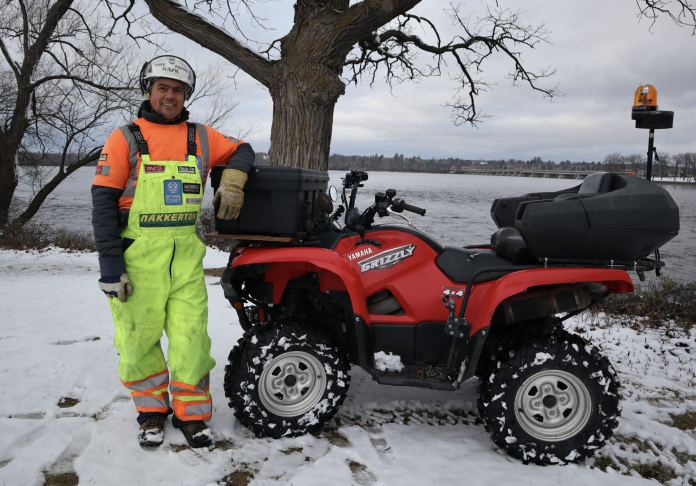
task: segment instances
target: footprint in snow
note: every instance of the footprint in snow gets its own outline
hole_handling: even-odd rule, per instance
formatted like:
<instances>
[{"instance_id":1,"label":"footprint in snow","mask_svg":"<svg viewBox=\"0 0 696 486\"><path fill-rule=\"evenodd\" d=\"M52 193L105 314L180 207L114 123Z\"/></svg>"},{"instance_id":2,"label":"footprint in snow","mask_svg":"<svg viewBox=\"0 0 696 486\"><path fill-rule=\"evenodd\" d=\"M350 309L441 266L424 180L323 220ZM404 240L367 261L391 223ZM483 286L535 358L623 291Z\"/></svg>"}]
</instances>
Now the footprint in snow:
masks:
<instances>
[{"instance_id":1,"label":"footprint in snow","mask_svg":"<svg viewBox=\"0 0 696 486\"><path fill-rule=\"evenodd\" d=\"M118 396L114 400L99 411L91 416L94 420L99 421L106 419L123 406L123 404L132 402L130 397Z\"/></svg>"},{"instance_id":2,"label":"footprint in snow","mask_svg":"<svg viewBox=\"0 0 696 486\"><path fill-rule=\"evenodd\" d=\"M73 437L70 443L67 447L48 469L53 475L69 473L74 472L74 461L82 454L89 444L91 440L91 433L87 430L82 430Z\"/></svg>"},{"instance_id":3,"label":"footprint in snow","mask_svg":"<svg viewBox=\"0 0 696 486\"><path fill-rule=\"evenodd\" d=\"M364 465L355 461L348 461L348 465L352 473L353 479L356 483L362 486L366 486L375 483L377 480L377 476Z\"/></svg>"},{"instance_id":4,"label":"footprint in snow","mask_svg":"<svg viewBox=\"0 0 696 486\"><path fill-rule=\"evenodd\" d=\"M392 449L388 444L386 440L382 437L378 437L370 436L370 440L373 446L382 460L389 463L394 459L395 455Z\"/></svg>"},{"instance_id":5,"label":"footprint in snow","mask_svg":"<svg viewBox=\"0 0 696 486\"><path fill-rule=\"evenodd\" d=\"M380 458L387 463L391 463L395 456L394 452L382 435L382 429L379 425L371 424L372 425L363 426L363 428L367 433L372 445L377 452Z\"/></svg>"}]
</instances>

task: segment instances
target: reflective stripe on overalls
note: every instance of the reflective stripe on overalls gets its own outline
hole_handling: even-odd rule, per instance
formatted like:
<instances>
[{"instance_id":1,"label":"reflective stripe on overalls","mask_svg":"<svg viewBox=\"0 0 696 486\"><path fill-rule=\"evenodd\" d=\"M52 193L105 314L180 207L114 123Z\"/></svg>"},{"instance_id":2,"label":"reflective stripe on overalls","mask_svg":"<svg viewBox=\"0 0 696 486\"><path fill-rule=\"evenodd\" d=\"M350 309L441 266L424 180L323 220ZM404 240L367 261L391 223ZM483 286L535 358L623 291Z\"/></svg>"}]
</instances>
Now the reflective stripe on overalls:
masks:
<instances>
[{"instance_id":1,"label":"reflective stripe on overalls","mask_svg":"<svg viewBox=\"0 0 696 486\"><path fill-rule=\"evenodd\" d=\"M207 297L202 264L205 248L196 235L195 226L203 197L203 182L196 158L196 126L188 124L188 154L185 161L151 161L146 141L136 124L127 126L133 136L126 139L135 143L141 159L127 226L121 230L121 238L134 240L124 253L127 273L133 285L133 295L124 303L109 299L116 328L115 343L120 355L119 377L130 390L138 412L166 412L169 408L168 385L171 377L174 414L181 420L207 420L213 411L209 388L209 373L216 363L210 356L210 339L207 333ZM168 336L169 373L160 344L163 330Z\"/></svg>"}]
</instances>

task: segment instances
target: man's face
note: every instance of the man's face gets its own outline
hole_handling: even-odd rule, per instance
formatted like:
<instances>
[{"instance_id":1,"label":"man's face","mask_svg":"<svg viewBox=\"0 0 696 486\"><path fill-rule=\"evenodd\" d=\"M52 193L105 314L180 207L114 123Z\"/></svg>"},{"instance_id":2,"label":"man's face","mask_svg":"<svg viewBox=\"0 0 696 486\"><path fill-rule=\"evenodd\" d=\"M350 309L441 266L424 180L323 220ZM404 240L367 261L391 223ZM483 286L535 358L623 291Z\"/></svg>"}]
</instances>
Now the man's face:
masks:
<instances>
[{"instance_id":1,"label":"man's face","mask_svg":"<svg viewBox=\"0 0 696 486\"><path fill-rule=\"evenodd\" d=\"M167 120L172 120L178 117L184 107L185 95L186 91L185 86L182 82L165 78L159 78L154 83L151 90L147 96L150 101L155 112L159 113Z\"/></svg>"}]
</instances>

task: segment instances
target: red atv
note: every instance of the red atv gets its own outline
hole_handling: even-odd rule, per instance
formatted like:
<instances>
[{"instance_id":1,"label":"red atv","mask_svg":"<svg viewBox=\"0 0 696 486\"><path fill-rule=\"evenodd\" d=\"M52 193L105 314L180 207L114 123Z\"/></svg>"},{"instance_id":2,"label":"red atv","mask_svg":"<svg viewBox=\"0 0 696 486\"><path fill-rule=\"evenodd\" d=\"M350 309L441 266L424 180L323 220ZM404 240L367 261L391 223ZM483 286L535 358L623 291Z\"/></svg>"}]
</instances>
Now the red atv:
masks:
<instances>
[{"instance_id":1,"label":"red atv","mask_svg":"<svg viewBox=\"0 0 696 486\"><path fill-rule=\"evenodd\" d=\"M246 188L245 209L235 223L218 221L218 231L231 233L238 241L221 283L246 332L230 354L223 387L238 420L258 435L276 438L301 435L321 428L336 412L347 394L351 363L362 367L377 383L454 391L474 374L480 378L479 414L496 445L518 459L538 464L577 462L593 454L612 434L620 414L620 386L610 362L581 337L563 330L563 321L602 301L611 293L629 293L635 289L627 271L635 271L642 278L647 270L661 270L658 248L679 232L678 209L666 190L632 175L599 173L587 177L582 184L569 190L496 200L490 212L499 229L488 244L462 247L444 246L410 224L402 214L405 210L424 216L425 210L408 204L392 189L375 194L375 203L361 213L355 205L357 191L369 177L366 172L352 171L343 178L342 205L335 211L325 192L327 173L280 168L256 168ZM291 197L281 203L277 185L291 179L289 170L299 174L299 186L290 190ZM400 216L405 224L375 224L375 217ZM290 221L289 229L260 228L270 218L278 227Z\"/></svg>"}]
</instances>

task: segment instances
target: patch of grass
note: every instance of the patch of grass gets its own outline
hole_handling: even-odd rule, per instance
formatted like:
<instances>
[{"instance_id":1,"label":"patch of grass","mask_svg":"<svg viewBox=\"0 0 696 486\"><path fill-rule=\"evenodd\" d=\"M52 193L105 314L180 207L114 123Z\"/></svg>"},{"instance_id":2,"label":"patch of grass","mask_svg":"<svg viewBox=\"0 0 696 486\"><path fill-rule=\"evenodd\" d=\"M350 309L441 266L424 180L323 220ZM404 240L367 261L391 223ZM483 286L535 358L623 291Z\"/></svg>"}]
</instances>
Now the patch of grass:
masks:
<instances>
[{"instance_id":1,"label":"patch of grass","mask_svg":"<svg viewBox=\"0 0 696 486\"><path fill-rule=\"evenodd\" d=\"M652 463L633 467L633 469L639 473L643 477L647 479L654 479L663 484L672 479L678 478L677 476L671 468L658 463Z\"/></svg>"},{"instance_id":2,"label":"patch of grass","mask_svg":"<svg viewBox=\"0 0 696 486\"><path fill-rule=\"evenodd\" d=\"M92 234L84 231L75 231L57 228L41 223L29 223L22 226L9 226L3 229L0 233L0 248L20 250L37 249L45 248L51 245L67 249L82 251L96 251Z\"/></svg>"},{"instance_id":3,"label":"patch of grass","mask_svg":"<svg viewBox=\"0 0 696 486\"><path fill-rule=\"evenodd\" d=\"M222 451L226 451L231 449L235 447L235 446L234 442L226 440L220 440L222 441L217 441L214 443L215 449Z\"/></svg>"},{"instance_id":4,"label":"patch of grass","mask_svg":"<svg viewBox=\"0 0 696 486\"><path fill-rule=\"evenodd\" d=\"M350 460L349 459L348 464L348 465L350 469L353 473L361 472L367 470L366 466L360 463Z\"/></svg>"},{"instance_id":5,"label":"patch of grass","mask_svg":"<svg viewBox=\"0 0 696 486\"><path fill-rule=\"evenodd\" d=\"M694 462L696 463L696 456L690 455L686 453L676 452L678 451L672 451L675 456L678 462L683 466L685 466L689 461Z\"/></svg>"},{"instance_id":6,"label":"patch of grass","mask_svg":"<svg viewBox=\"0 0 696 486\"><path fill-rule=\"evenodd\" d=\"M77 486L79 483L79 478L76 473L72 472L65 473L59 474L53 474L44 470L45 486Z\"/></svg>"},{"instance_id":7,"label":"patch of grass","mask_svg":"<svg viewBox=\"0 0 696 486\"><path fill-rule=\"evenodd\" d=\"M324 438L330 442L333 445L340 447L348 447L352 444L345 437L338 433L337 429L327 427L322 430L318 437Z\"/></svg>"},{"instance_id":8,"label":"patch of grass","mask_svg":"<svg viewBox=\"0 0 696 486\"><path fill-rule=\"evenodd\" d=\"M662 484L678 477L672 467L662 464L658 461L651 462L647 464L634 465L629 463L625 458L619 457L615 457L621 466L617 465L610 457L601 456L595 458L593 467L602 470L606 472L606 468L610 467L621 472L625 475L630 475L632 470L636 472L645 479L653 479ZM636 447L639 451L644 453L653 451L646 442L635 438L629 438L617 435L612 439L617 442ZM677 460L680 464L684 465L690 460L695 460L696 458L685 453L680 453L673 451Z\"/></svg>"},{"instance_id":9,"label":"patch of grass","mask_svg":"<svg viewBox=\"0 0 696 486\"><path fill-rule=\"evenodd\" d=\"M217 277L221 277L222 273L225 269L225 267L220 268L204 269L204 275L206 276Z\"/></svg>"},{"instance_id":10,"label":"patch of grass","mask_svg":"<svg viewBox=\"0 0 696 486\"><path fill-rule=\"evenodd\" d=\"M235 471L222 479L220 483L223 486L247 486L254 477L252 473L248 471Z\"/></svg>"},{"instance_id":11,"label":"patch of grass","mask_svg":"<svg viewBox=\"0 0 696 486\"><path fill-rule=\"evenodd\" d=\"M280 452L286 455L289 455L293 453L298 453L303 451L303 448L301 447L293 447L289 449L281 451Z\"/></svg>"},{"instance_id":12,"label":"patch of grass","mask_svg":"<svg viewBox=\"0 0 696 486\"><path fill-rule=\"evenodd\" d=\"M59 408L69 408L73 407L79 403L79 400L72 398L68 397L64 397L59 400L58 404L57 404Z\"/></svg>"},{"instance_id":13,"label":"patch of grass","mask_svg":"<svg viewBox=\"0 0 696 486\"><path fill-rule=\"evenodd\" d=\"M591 467L591 468L595 468L606 472L606 468L609 467L614 467L614 462L612 461L607 457L596 457L594 461L594 463Z\"/></svg>"},{"instance_id":14,"label":"patch of grass","mask_svg":"<svg viewBox=\"0 0 696 486\"><path fill-rule=\"evenodd\" d=\"M629 294L615 294L608 297L605 304L595 307L592 311L593 323L597 318L599 313L603 312L614 321L637 331L641 331L648 328L662 331L671 337L678 335L686 335L696 323L696 283L679 282L669 277L664 275L657 281L650 281L636 288L636 292Z\"/></svg>"},{"instance_id":15,"label":"patch of grass","mask_svg":"<svg viewBox=\"0 0 696 486\"><path fill-rule=\"evenodd\" d=\"M647 452L651 450L645 442L640 440L636 438L629 438L615 434L614 439L615 441L628 445L626 446L635 445L637 449L641 452Z\"/></svg>"},{"instance_id":16,"label":"patch of grass","mask_svg":"<svg viewBox=\"0 0 696 486\"><path fill-rule=\"evenodd\" d=\"M171 446L171 450L176 453L179 453L185 450L189 450L191 449L188 445L184 444L176 445L177 444L172 444Z\"/></svg>"},{"instance_id":17,"label":"patch of grass","mask_svg":"<svg viewBox=\"0 0 696 486\"><path fill-rule=\"evenodd\" d=\"M681 415L675 415L669 414L673 421L673 427L677 428L683 431L695 429L696 427L696 413L691 412Z\"/></svg>"}]
</instances>

